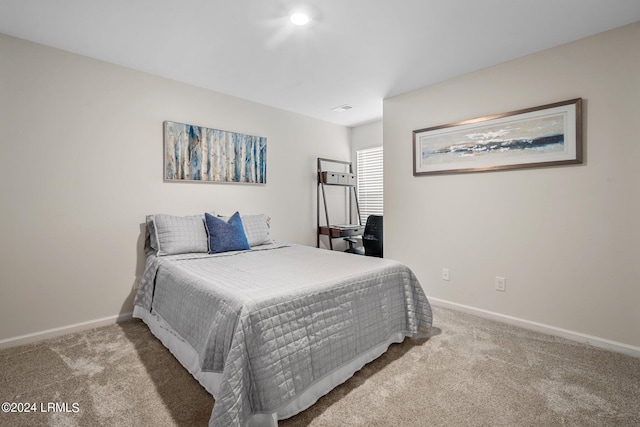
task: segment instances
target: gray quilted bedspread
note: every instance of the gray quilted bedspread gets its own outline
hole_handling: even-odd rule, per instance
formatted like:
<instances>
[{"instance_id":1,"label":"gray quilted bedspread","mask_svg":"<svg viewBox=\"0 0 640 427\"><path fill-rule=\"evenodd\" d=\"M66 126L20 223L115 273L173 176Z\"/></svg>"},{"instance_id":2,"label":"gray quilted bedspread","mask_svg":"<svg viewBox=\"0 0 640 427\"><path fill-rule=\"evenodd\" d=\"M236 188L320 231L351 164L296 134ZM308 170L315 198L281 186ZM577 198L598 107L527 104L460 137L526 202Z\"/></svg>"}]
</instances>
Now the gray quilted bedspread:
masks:
<instances>
[{"instance_id":1,"label":"gray quilted bedspread","mask_svg":"<svg viewBox=\"0 0 640 427\"><path fill-rule=\"evenodd\" d=\"M135 304L155 311L198 352L202 371L222 372L222 381L210 422L210 426L244 426L252 413L272 412L290 401L318 380L399 332L412 337L431 326L432 317L429 302L410 268L390 260L360 256L302 246L276 244L262 250L230 253L216 256L188 255L161 257L150 256Z\"/></svg>"}]
</instances>

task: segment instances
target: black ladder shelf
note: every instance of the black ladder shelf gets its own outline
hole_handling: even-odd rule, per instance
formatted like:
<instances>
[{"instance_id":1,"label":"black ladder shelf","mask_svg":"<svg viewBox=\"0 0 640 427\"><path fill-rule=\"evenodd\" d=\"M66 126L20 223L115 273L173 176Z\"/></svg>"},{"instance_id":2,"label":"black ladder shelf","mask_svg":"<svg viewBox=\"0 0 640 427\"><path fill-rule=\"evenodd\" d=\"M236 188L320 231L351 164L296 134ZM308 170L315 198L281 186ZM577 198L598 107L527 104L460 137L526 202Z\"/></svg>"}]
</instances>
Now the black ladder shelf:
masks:
<instances>
[{"instance_id":1,"label":"black ladder shelf","mask_svg":"<svg viewBox=\"0 0 640 427\"><path fill-rule=\"evenodd\" d=\"M345 238L363 235L364 227L361 222L356 187L356 177L353 173L353 169L352 162L322 158L317 158L317 179L318 183L317 196L317 247L320 247L320 242L321 236L328 236L328 241L329 249L333 250L333 239L338 238ZM335 225L330 221L325 186L332 187L341 187L347 190L348 196L348 224ZM337 165L344 169L348 167L348 172L330 171L323 168L323 163L330 163ZM325 225L320 225L320 206L321 194L324 208ZM356 222L353 221L353 205L355 204Z\"/></svg>"}]
</instances>

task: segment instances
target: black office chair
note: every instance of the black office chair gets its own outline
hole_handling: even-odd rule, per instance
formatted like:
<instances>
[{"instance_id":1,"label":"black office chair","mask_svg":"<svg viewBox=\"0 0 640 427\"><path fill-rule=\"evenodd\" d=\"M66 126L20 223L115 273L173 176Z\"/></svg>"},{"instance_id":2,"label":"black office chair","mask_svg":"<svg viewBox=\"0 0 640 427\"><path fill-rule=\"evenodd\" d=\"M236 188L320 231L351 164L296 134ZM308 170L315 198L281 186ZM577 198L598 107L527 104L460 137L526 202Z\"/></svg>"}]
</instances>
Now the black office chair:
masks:
<instances>
[{"instance_id":1,"label":"black office chair","mask_svg":"<svg viewBox=\"0 0 640 427\"><path fill-rule=\"evenodd\" d=\"M355 246L358 242L359 241L352 237L347 237L342 240L344 240L348 243L349 247L345 251L345 252L354 254L363 255L364 255L364 249L362 246L358 247Z\"/></svg>"},{"instance_id":2,"label":"black office chair","mask_svg":"<svg viewBox=\"0 0 640 427\"><path fill-rule=\"evenodd\" d=\"M363 236L362 236L365 253L366 256L383 257L383 216L377 215L369 215L367 219Z\"/></svg>"}]
</instances>

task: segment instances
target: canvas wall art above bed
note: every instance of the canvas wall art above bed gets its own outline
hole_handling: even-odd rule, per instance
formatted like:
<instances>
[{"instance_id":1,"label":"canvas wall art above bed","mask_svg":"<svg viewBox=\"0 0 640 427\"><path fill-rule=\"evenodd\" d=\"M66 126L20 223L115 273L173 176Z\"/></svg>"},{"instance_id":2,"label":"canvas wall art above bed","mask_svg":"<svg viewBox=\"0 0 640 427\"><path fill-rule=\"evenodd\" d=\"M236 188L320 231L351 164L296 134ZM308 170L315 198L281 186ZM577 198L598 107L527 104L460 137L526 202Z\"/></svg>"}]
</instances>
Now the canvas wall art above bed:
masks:
<instances>
[{"instance_id":1,"label":"canvas wall art above bed","mask_svg":"<svg viewBox=\"0 0 640 427\"><path fill-rule=\"evenodd\" d=\"M288 418L306 409L369 362L383 354L390 344L428 332L432 322L430 305L417 279L408 267L387 259L359 256L271 240L268 216L235 214L228 218L207 214L190 216L152 215L146 218L149 236L146 246L147 257L144 275L135 301L134 316L142 319L150 329L215 399L209 426L213 427L244 426L277 426L278 420Z\"/></svg>"},{"instance_id":2,"label":"canvas wall art above bed","mask_svg":"<svg viewBox=\"0 0 640 427\"><path fill-rule=\"evenodd\" d=\"M170 121L164 121L164 180L174 182L246 183L266 184L267 172L267 137L249 135Z\"/></svg>"}]
</instances>

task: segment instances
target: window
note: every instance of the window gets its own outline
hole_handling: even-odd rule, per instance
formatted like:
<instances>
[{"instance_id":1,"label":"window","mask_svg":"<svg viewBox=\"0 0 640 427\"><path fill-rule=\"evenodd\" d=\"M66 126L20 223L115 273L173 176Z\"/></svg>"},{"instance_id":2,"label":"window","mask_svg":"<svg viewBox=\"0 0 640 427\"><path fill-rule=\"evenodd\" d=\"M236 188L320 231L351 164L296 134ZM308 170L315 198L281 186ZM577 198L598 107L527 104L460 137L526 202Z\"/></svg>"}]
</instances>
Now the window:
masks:
<instances>
[{"instance_id":1,"label":"window","mask_svg":"<svg viewBox=\"0 0 640 427\"><path fill-rule=\"evenodd\" d=\"M378 147L373 149L357 150L357 193L362 224L366 224L366 221L369 215L383 215L383 147Z\"/></svg>"}]
</instances>

